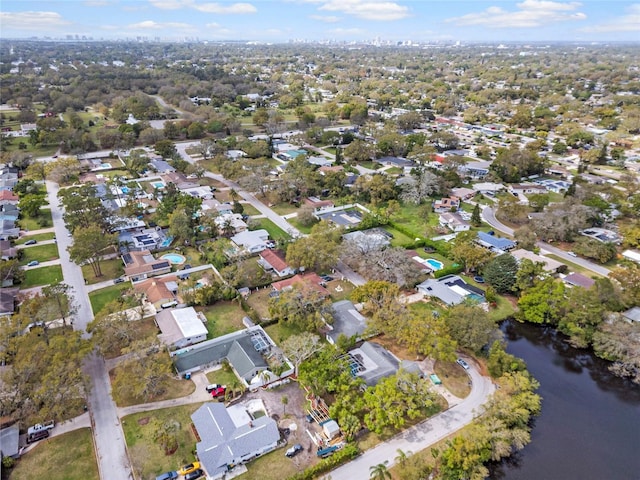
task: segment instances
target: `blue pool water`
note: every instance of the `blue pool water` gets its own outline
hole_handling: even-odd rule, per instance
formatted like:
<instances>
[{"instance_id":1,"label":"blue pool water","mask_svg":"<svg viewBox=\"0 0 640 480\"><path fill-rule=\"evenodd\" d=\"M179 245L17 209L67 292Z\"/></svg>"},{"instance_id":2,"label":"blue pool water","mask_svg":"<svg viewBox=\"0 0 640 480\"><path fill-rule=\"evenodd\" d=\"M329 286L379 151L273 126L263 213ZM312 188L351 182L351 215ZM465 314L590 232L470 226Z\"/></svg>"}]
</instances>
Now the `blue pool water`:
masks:
<instances>
[{"instance_id":1,"label":"blue pool water","mask_svg":"<svg viewBox=\"0 0 640 480\"><path fill-rule=\"evenodd\" d=\"M165 187L165 183L163 182L152 182L151 184L154 188L159 189L161 189Z\"/></svg>"},{"instance_id":2,"label":"blue pool water","mask_svg":"<svg viewBox=\"0 0 640 480\"><path fill-rule=\"evenodd\" d=\"M478 302L478 303L482 303L485 302L485 298L483 296L473 293L472 293L467 296L467 298L468 298Z\"/></svg>"},{"instance_id":3,"label":"blue pool water","mask_svg":"<svg viewBox=\"0 0 640 480\"><path fill-rule=\"evenodd\" d=\"M121 187L121 189L122 193L127 194L129 193L129 188L125 186Z\"/></svg>"},{"instance_id":4,"label":"blue pool water","mask_svg":"<svg viewBox=\"0 0 640 480\"><path fill-rule=\"evenodd\" d=\"M160 245L161 248L165 248L169 246L172 242L174 237L172 236L166 237Z\"/></svg>"},{"instance_id":5,"label":"blue pool water","mask_svg":"<svg viewBox=\"0 0 640 480\"><path fill-rule=\"evenodd\" d=\"M102 163L100 166L100 168L104 169L108 169L112 168L111 164L107 163Z\"/></svg>"},{"instance_id":6,"label":"blue pool water","mask_svg":"<svg viewBox=\"0 0 640 480\"><path fill-rule=\"evenodd\" d=\"M181 264L185 262L186 260L184 256L178 254L170 253L171 254L166 254L161 257L162 258L168 260L170 263L175 264Z\"/></svg>"},{"instance_id":7,"label":"blue pool water","mask_svg":"<svg viewBox=\"0 0 640 480\"><path fill-rule=\"evenodd\" d=\"M442 269L444 265L443 264L443 263L434 259L426 259L426 263L427 263L431 266L433 270L437 271Z\"/></svg>"}]
</instances>

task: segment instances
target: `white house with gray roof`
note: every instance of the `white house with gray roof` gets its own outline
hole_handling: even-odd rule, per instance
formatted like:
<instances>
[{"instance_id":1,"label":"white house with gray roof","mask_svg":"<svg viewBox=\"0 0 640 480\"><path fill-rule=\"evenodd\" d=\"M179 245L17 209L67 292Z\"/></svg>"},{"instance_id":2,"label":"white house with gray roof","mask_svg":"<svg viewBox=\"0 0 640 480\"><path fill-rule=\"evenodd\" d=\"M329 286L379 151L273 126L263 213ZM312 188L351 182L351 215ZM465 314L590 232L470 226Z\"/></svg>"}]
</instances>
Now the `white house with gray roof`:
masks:
<instances>
[{"instance_id":1,"label":"white house with gray roof","mask_svg":"<svg viewBox=\"0 0 640 480\"><path fill-rule=\"evenodd\" d=\"M328 326L328 330L326 334L326 338L328 342L335 345L339 336L343 335L348 338L354 337L358 340L364 332L367 326L366 319L356 308L354 304L348 300L343 300L332 304L334 321L332 325Z\"/></svg>"},{"instance_id":2,"label":"white house with gray roof","mask_svg":"<svg viewBox=\"0 0 640 480\"><path fill-rule=\"evenodd\" d=\"M240 404L226 408L223 403L209 402L203 405L190 416L201 440L196 445L197 456L209 479L216 479L225 477L233 468L277 448L280 439L280 435L276 422L270 417L266 415L254 419Z\"/></svg>"},{"instance_id":3,"label":"white house with gray roof","mask_svg":"<svg viewBox=\"0 0 640 480\"><path fill-rule=\"evenodd\" d=\"M353 374L363 379L367 386L374 386L382 379L394 375L401 369L421 376L423 372L420 369L417 363L410 361L400 360L382 346L376 343L370 342L365 342L359 347L351 350L347 353L349 365Z\"/></svg>"}]
</instances>

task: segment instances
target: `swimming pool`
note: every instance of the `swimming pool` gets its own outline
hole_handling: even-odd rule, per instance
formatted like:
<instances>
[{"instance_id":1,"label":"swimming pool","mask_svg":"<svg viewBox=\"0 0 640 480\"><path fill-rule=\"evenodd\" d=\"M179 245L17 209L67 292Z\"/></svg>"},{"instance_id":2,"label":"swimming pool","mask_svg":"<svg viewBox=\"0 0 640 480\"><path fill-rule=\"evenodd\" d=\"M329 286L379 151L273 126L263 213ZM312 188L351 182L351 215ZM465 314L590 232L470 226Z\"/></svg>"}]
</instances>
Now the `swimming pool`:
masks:
<instances>
[{"instance_id":1,"label":"swimming pool","mask_svg":"<svg viewBox=\"0 0 640 480\"><path fill-rule=\"evenodd\" d=\"M129 188L125 186L122 186L121 189L122 193L127 194L129 193Z\"/></svg>"},{"instance_id":2,"label":"swimming pool","mask_svg":"<svg viewBox=\"0 0 640 480\"><path fill-rule=\"evenodd\" d=\"M170 237L165 238L160 245L160 248L165 248L169 246L172 242L174 237L172 236L168 236Z\"/></svg>"},{"instance_id":3,"label":"swimming pool","mask_svg":"<svg viewBox=\"0 0 640 480\"><path fill-rule=\"evenodd\" d=\"M426 259L426 263L435 271L441 270L444 266L445 265L441 262L437 260L429 258L430 259Z\"/></svg>"},{"instance_id":4,"label":"swimming pool","mask_svg":"<svg viewBox=\"0 0 640 480\"><path fill-rule=\"evenodd\" d=\"M167 260L172 264L181 264L185 263L186 259L183 255L178 254L174 253L170 253L168 254L162 255L161 259L165 259Z\"/></svg>"},{"instance_id":5,"label":"swimming pool","mask_svg":"<svg viewBox=\"0 0 640 480\"><path fill-rule=\"evenodd\" d=\"M108 163L101 163L100 168L103 169L108 169L112 168L112 165Z\"/></svg>"},{"instance_id":6,"label":"swimming pool","mask_svg":"<svg viewBox=\"0 0 640 480\"><path fill-rule=\"evenodd\" d=\"M151 182L151 185L156 189L162 189L165 187L165 183L163 182Z\"/></svg>"},{"instance_id":7,"label":"swimming pool","mask_svg":"<svg viewBox=\"0 0 640 480\"><path fill-rule=\"evenodd\" d=\"M471 299L479 303L484 303L486 298L478 294L472 293L468 295L467 298Z\"/></svg>"}]
</instances>

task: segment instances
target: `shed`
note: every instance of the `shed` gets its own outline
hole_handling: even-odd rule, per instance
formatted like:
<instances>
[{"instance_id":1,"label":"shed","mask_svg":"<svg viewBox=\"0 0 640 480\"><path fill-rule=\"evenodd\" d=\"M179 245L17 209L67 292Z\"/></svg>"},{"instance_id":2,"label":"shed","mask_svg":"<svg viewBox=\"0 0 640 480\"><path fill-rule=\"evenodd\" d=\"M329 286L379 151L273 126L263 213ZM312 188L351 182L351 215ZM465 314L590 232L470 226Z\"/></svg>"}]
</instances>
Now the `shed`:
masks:
<instances>
[{"instance_id":1,"label":"shed","mask_svg":"<svg viewBox=\"0 0 640 480\"><path fill-rule=\"evenodd\" d=\"M340 428L338 424L335 420L331 419L326 421L321 424L324 435L330 440L336 437L340 434Z\"/></svg>"}]
</instances>

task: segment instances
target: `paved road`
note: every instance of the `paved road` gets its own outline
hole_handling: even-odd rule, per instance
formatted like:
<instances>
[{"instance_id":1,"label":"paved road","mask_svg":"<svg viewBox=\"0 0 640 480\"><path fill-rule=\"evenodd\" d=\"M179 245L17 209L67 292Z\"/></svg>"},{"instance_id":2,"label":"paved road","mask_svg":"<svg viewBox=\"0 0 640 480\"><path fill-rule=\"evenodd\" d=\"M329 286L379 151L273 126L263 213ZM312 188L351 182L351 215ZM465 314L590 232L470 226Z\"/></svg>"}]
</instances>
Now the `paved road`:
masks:
<instances>
[{"instance_id":1,"label":"paved road","mask_svg":"<svg viewBox=\"0 0 640 480\"><path fill-rule=\"evenodd\" d=\"M547 252L559 257L563 260L574 264L603 276L608 276L611 270L579 257L574 257L570 255L565 251L543 242L536 242L536 245L541 249L542 253ZM510 236L514 236L514 230L511 228L503 224L496 218L494 209L486 205L482 211L482 218L493 228Z\"/></svg>"},{"instance_id":2,"label":"paved road","mask_svg":"<svg viewBox=\"0 0 640 480\"><path fill-rule=\"evenodd\" d=\"M133 478L130 465L126 451L124 436L117 413L116 406L111 397L109 377L102 357L94 353L87 358L83 367L84 372L91 380L91 387L88 398L88 403L93 431L100 475L102 479L115 478L124 480ZM86 339L86 327L93 319L93 315L81 268L69 260L67 249L71 244L73 240L68 233L62 217L63 211L57 196L58 190L58 185L52 182L47 182L48 199L51 206L52 218L57 240L64 280L66 284L72 287L78 310L73 322L73 326L75 330L83 332Z\"/></svg>"},{"instance_id":3,"label":"paved road","mask_svg":"<svg viewBox=\"0 0 640 480\"><path fill-rule=\"evenodd\" d=\"M302 235L300 231L289 223L281 216L274 212L274 211L259 200L252 194L243 190L239 184L225 178L221 175L206 171L205 176L220 182L233 189L248 203L258 210L263 215L289 234L295 238ZM197 141L195 142L184 142L176 144L176 149L183 159L190 163L195 163L195 160L185 151L201 142Z\"/></svg>"},{"instance_id":4,"label":"paved road","mask_svg":"<svg viewBox=\"0 0 640 480\"><path fill-rule=\"evenodd\" d=\"M473 383L471 394L457 405L427 420L406 430L389 440L380 444L374 448L366 451L363 455L330 473L324 480L361 480L369 479L370 467L388 461L387 467L393 466L399 449L408 454L408 452L416 453L434 444L468 424L477 416L481 406L496 389L489 378L484 377L472 366L469 373Z\"/></svg>"}]
</instances>

